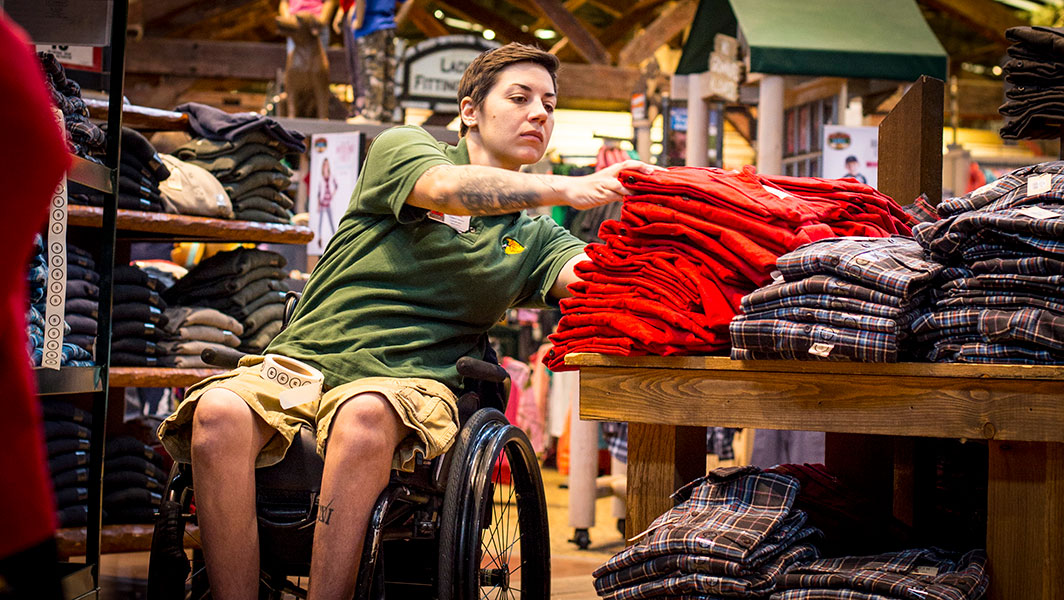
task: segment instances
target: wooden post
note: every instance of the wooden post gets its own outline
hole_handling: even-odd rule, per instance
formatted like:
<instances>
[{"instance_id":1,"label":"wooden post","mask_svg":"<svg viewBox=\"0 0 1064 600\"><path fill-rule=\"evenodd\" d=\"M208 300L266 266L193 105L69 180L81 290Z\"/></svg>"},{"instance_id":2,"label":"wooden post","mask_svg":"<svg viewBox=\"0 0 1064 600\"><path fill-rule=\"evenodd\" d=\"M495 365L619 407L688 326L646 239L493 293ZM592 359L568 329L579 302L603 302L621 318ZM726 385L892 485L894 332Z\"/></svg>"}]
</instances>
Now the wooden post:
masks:
<instances>
[{"instance_id":1,"label":"wooden post","mask_svg":"<svg viewBox=\"0 0 1064 600\"><path fill-rule=\"evenodd\" d=\"M631 422L628 429L628 467L627 490L626 538L630 539L644 531L655 518L673 506L670 495L683 484L705 474L706 462L706 427L682 427L646 424Z\"/></svg>"},{"instance_id":2,"label":"wooden post","mask_svg":"<svg viewBox=\"0 0 1064 600\"><path fill-rule=\"evenodd\" d=\"M912 203L920 194L926 194L930 202L936 206L941 199L942 189L942 146L944 83L940 80L921 75L879 126L878 157L878 182L879 190L904 205Z\"/></svg>"},{"instance_id":3,"label":"wooden post","mask_svg":"<svg viewBox=\"0 0 1064 600\"><path fill-rule=\"evenodd\" d=\"M1064 535L1064 443L1002 442L992 440L989 444L988 510L987 549L989 557L990 600L1033 599L1064 599Z\"/></svg>"}]
</instances>

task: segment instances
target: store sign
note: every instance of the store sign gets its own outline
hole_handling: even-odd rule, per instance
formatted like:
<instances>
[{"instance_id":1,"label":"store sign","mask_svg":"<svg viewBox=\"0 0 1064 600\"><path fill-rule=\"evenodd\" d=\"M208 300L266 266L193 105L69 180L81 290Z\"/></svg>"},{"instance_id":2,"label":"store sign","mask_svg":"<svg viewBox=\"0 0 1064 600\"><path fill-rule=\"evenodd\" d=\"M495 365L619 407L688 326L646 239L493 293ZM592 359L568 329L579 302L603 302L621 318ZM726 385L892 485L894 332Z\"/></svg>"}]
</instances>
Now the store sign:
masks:
<instances>
[{"instance_id":1,"label":"store sign","mask_svg":"<svg viewBox=\"0 0 1064 600\"><path fill-rule=\"evenodd\" d=\"M630 103L630 109L633 121L639 121L647 119L646 94L633 94Z\"/></svg>"},{"instance_id":2,"label":"store sign","mask_svg":"<svg viewBox=\"0 0 1064 600\"><path fill-rule=\"evenodd\" d=\"M310 171L308 194L309 225L314 232L314 238L307 246L307 255L320 256L335 233L340 220L348 206L361 168L362 132L343 132L339 133L316 134L312 136L309 167Z\"/></svg>"},{"instance_id":3,"label":"store sign","mask_svg":"<svg viewBox=\"0 0 1064 600\"><path fill-rule=\"evenodd\" d=\"M68 0L4 0L0 4L9 17L26 31L33 42L37 44L70 44L96 46L105 46L110 44L113 0L79 0L75 2Z\"/></svg>"},{"instance_id":4,"label":"store sign","mask_svg":"<svg viewBox=\"0 0 1064 600\"><path fill-rule=\"evenodd\" d=\"M47 52L53 54L63 67L98 72L102 72L102 48L90 46L76 46L36 44L36 52Z\"/></svg>"},{"instance_id":5,"label":"store sign","mask_svg":"<svg viewBox=\"0 0 1064 600\"><path fill-rule=\"evenodd\" d=\"M405 53L398 75L402 88L401 103L404 107L428 108L437 111L458 113L457 94L460 79L468 66L479 54L500 45L477 36L466 36L460 35L431 38L408 49Z\"/></svg>"},{"instance_id":6,"label":"store sign","mask_svg":"<svg viewBox=\"0 0 1064 600\"><path fill-rule=\"evenodd\" d=\"M878 177L878 127L848 127L836 125L824 125L822 176L829 179L848 177L856 179L873 187L877 187Z\"/></svg>"}]
</instances>

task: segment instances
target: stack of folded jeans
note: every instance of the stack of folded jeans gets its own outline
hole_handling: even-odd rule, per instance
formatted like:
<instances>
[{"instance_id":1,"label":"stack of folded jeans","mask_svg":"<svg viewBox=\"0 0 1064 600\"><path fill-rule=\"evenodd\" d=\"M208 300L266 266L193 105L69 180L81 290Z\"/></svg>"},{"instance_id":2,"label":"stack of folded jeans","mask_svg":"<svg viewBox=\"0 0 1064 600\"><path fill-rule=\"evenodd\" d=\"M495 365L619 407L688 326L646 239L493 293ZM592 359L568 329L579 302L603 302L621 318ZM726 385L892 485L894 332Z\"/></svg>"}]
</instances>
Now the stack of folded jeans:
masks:
<instances>
[{"instance_id":1,"label":"stack of folded jeans","mask_svg":"<svg viewBox=\"0 0 1064 600\"><path fill-rule=\"evenodd\" d=\"M284 257L277 253L258 249L239 248L231 251L221 252L203 261L164 292L163 296L171 306L213 308L237 320L243 328L242 334L237 334L241 341L240 350L251 353L260 353L282 329L284 297L288 290L283 269L286 263Z\"/></svg>"},{"instance_id":2,"label":"stack of folded jeans","mask_svg":"<svg viewBox=\"0 0 1064 600\"><path fill-rule=\"evenodd\" d=\"M103 497L104 520L108 523L153 523L167 480L166 472L162 468L162 458L149 446L132 437L124 436L108 440L104 466Z\"/></svg>"},{"instance_id":3,"label":"stack of folded jeans","mask_svg":"<svg viewBox=\"0 0 1064 600\"><path fill-rule=\"evenodd\" d=\"M773 591L777 577L794 563L818 558L818 551L808 542L820 532L806 525L806 514L792 508L799 488L797 480L787 475L760 472L756 467L731 467L716 470L680 489L673 497L682 502L655 519L640 540L617 554L594 572L596 590L600 597L612 600L630 600L659 597L764 597Z\"/></svg>"},{"instance_id":4,"label":"stack of folded jeans","mask_svg":"<svg viewBox=\"0 0 1064 600\"><path fill-rule=\"evenodd\" d=\"M771 600L803 600L817 598L922 599L977 600L983 597L989 584L986 553L982 550L973 550L962 554L932 548L928 549L914 549L869 556L822 559L790 566L779 580L777 592L771 596Z\"/></svg>"},{"instance_id":5,"label":"stack of folded jeans","mask_svg":"<svg viewBox=\"0 0 1064 600\"><path fill-rule=\"evenodd\" d=\"M70 334L64 337L64 342L73 344L91 353L95 351L99 315L98 288L100 277L95 268L95 261L89 253L73 245L68 245L67 260L67 271L68 291L65 306L65 319L70 326Z\"/></svg>"},{"instance_id":6,"label":"stack of folded jeans","mask_svg":"<svg viewBox=\"0 0 1064 600\"><path fill-rule=\"evenodd\" d=\"M999 133L1006 139L1054 139L1060 137L1060 128L1064 121L1064 66L1064 29L1040 26L1023 26L1006 29L1005 36L1014 43L1006 50L1010 60L1004 65L1004 75L1007 85L1005 93L1006 101L998 110L1008 120Z\"/></svg>"},{"instance_id":7,"label":"stack of folded jeans","mask_svg":"<svg viewBox=\"0 0 1064 600\"><path fill-rule=\"evenodd\" d=\"M42 404L45 434L48 451L48 462L56 497L58 523L60 527L84 526L87 521L88 471L88 450L91 433L91 414L68 403L56 400L44 400Z\"/></svg>"},{"instance_id":8,"label":"stack of folded jeans","mask_svg":"<svg viewBox=\"0 0 1064 600\"><path fill-rule=\"evenodd\" d=\"M167 305L160 295L164 284L137 267L125 265L114 268L114 289L113 296L111 364L125 366L158 366L160 356L165 353L158 343L165 338L163 328L166 324L165 312Z\"/></svg>"},{"instance_id":9,"label":"stack of folded jeans","mask_svg":"<svg viewBox=\"0 0 1064 600\"><path fill-rule=\"evenodd\" d=\"M160 360L163 366L183 368L208 368L216 366L204 363L201 357L202 350L208 349L223 350L241 346L240 337L243 333L243 325L232 317L212 308L176 306L166 309L167 324L163 327L168 339L160 343L166 355Z\"/></svg>"},{"instance_id":10,"label":"stack of folded jeans","mask_svg":"<svg viewBox=\"0 0 1064 600\"><path fill-rule=\"evenodd\" d=\"M968 195L943 202L938 208L943 220L915 227L915 236L931 257L951 266L943 272L934 294L934 311L912 325L918 340L932 345L927 358L941 362L1010 363L1015 364L1056 364L1064 361L1064 234L1064 162L1050 162L1018 169Z\"/></svg>"},{"instance_id":11,"label":"stack of folded jeans","mask_svg":"<svg viewBox=\"0 0 1064 600\"><path fill-rule=\"evenodd\" d=\"M912 239L903 237L883 238L846 237L813 242L781 257L776 263L783 280L757 290L742 299L742 313L736 316L730 326L733 359L763 359L852 360L866 362L896 362L912 323L927 311L927 291L944 267L940 264L923 259L923 248Z\"/></svg>"},{"instance_id":12,"label":"stack of folded jeans","mask_svg":"<svg viewBox=\"0 0 1064 600\"><path fill-rule=\"evenodd\" d=\"M292 172L280 161L286 153L302 153L305 149L303 134L286 129L273 119L249 113L231 114L197 103L179 105L176 110L189 114L190 125L199 137L175 150L173 154L184 161L203 167L223 183L231 201L235 219L279 223L291 223L293 200L283 192L289 185Z\"/></svg>"},{"instance_id":13,"label":"stack of folded jeans","mask_svg":"<svg viewBox=\"0 0 1064 600\"><path fill-rule=\"evenodd\" d=\"M53 54L39 51L38 56L46 76L45 81L52 96L53 102L63 113L69 151L87 158L104 155L106 149L106 135L98 126L89 121L89 111L81 96L81 89L78 83L66 77L65 70Z\"/></svg>"},{"instance_id":14,"label":"stack of folded jeans","mask_svg":"<svg viewBox=\"0 0 1064 600\"><path fill-rule=\"evenodd\" d=\"M121 131L121 142L122 148L117 195L117 206L121 209L148 212L164 212L164 199L160 190L160 182L167 180L170 175L169 169L150 142L139 133L124 126ZM104 199L103 194L85 186L74 183L70 183L71 203L102 206Z\"/></svg>"},{"instance_id":15,"label":"stack of folded jeans","mask_svg":"<svg viewBox=\"0 0 1064 600\"><path fill-rule=\"evenodd\" d=\"M598 233L605 243L588 246L589 261L576 266L582 281L571 286L574 296L561 301L563 317L551 339L554 346L544 360L554 370L564 369L563 356L571 352L596 352L621 355L703 353L728 348L728 324L740 308L740 298L770 281L778 257L809 242L855 232L881 236L909 232L910 217L890 199L867 186L852 181L809 178L759 177L751 166L737 172L708 168L678 168L645 173L623 170L619 177L625 186L637 192L624 200L620 220L604 222Z\"/></svg>"}]
</instances>

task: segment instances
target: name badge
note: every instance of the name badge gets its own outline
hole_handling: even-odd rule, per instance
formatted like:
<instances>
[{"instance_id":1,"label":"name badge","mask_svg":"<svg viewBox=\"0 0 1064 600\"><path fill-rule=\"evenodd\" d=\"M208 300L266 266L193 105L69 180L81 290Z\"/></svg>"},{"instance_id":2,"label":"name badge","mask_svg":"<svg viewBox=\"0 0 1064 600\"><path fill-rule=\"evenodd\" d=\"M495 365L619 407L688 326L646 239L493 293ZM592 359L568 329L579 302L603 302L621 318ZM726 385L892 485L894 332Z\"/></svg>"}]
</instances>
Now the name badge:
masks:
<instances>
[{"instance_id":1,"label":"name badge","mask_svg":"<svg viewBox=\"0 0 1064 600\"><path fill-rule=\"evenodd\" d=\"M456 230L457 232L462 233L469 231L471 218L469 215L461 216L445 214L438 211L429 211L428 216L429 219L443 223Z\"/></svg>"}]
</instances>

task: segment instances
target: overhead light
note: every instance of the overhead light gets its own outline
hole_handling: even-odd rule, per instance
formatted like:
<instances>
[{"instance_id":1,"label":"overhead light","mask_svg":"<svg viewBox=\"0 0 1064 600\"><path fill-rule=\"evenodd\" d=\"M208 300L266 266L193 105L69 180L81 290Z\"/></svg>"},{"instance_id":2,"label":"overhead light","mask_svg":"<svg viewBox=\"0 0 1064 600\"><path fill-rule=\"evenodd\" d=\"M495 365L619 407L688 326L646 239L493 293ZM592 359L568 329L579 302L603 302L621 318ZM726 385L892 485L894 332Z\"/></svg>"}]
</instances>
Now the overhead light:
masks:
<instances>
[{"instance_id":1,"label":"overhead light","mask_svg":"<svg viewBox=\"0 0 1064 600\"><path fill-rule=\"evenodd\" d=\"M489 40L493 40L496 36L495 32L493 30L489 29L485 29L482 33L482 35L485 39Z\"/></svg>"},{"instance_id":2,"label":"overhead light","mask_svg":"<svg viewBox=\"0 0 1064 600\"><path fill-rule=\"evenodd\" d=\"M1033 12L1043 8L1043 5L1031 0L997 0L998 2L1026 12Z\"/></svg>"},{"instance_id":3,"label":"overhead light","mask_svg":"<svg viewBox=\"0 0 1064 600\"><path fill-rule=\"evenodd\" d=\"M533 34L537 38L546 40L553 39L558 36L555 31L548 29L536 29Z\"/></svg>"},{"instance_id":4,"label":"overhead light","mask_svg":"<svg viewBox=\"0 0 1064 600\"><path fill-rule=\"evenodd\" d=\"M994 65L991 70L992 74L995 76L1000 76L1002 73L1002 67L998 65Z\"/></svg>"},{"instance_id":5,"label":"overhead light","mask_svg":"<svg viewBox=\"0 0 1064 600\"><path fill-rule=\"evenodd\" d=\"M439 19L443 19L444 18L444 14L442 10L438 9L434 11L434 14L435 18Z\"/></svg>"}]
</instances>

